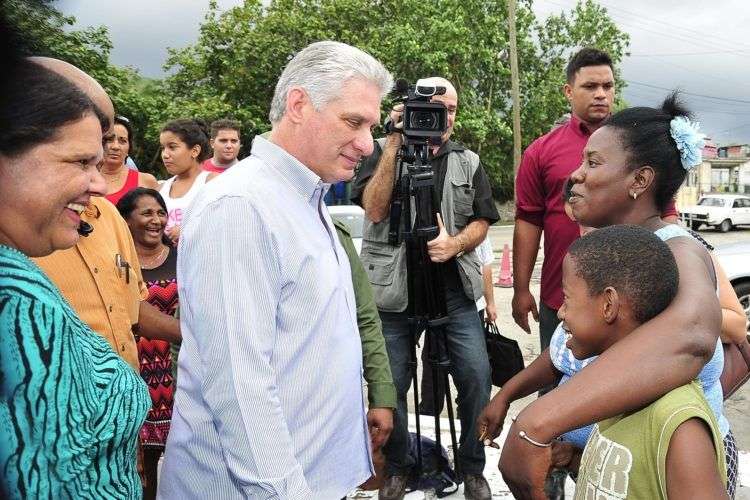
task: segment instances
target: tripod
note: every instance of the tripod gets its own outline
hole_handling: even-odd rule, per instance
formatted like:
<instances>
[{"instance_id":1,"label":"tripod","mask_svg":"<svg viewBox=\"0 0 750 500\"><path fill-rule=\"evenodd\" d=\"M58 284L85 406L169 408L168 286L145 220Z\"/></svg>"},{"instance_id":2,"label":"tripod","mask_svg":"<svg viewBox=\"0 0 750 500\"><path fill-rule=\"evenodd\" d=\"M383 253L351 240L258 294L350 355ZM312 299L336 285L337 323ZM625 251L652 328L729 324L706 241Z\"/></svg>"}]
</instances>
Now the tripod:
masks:
<instances>
[{"instance_id":1,"label":"tripod","mask_svg":"<svg viewBox=\"0 0 750 500\"><path fill-rule=\"evenodd\" d=\"M427 250L427 242L438 236L439 232L436 222L437 205L434 176L429 160L429 145L426 140L417 142L406 140L399 161L399 178L396 184L398 196L395 197L391 213L389 237L391 244L397 243L402 235L406 246L406 255L409 327L412 339L409 364L414 394L414 408L419 408L419 392L416 345L421 332L425 332L425 348L428 353L427 361L433 377L433 400L437 403L441 382L445 390L446 405L456 474L460 479L460 470L452 398L448 377L451 363L447 351L445 326L449 321L444 291L444 284L441 264L432 262ZM420 415L417 409L416 414L417 455L417 469L420 479L424 474L422 455ZM436 411L435 418L436 464L440 463L442 448L441 444L440 415ZM402 210L405 229L400 233ZM414 221L412 225L412 199L414 210Z\"/></svg>"}]
</instances>

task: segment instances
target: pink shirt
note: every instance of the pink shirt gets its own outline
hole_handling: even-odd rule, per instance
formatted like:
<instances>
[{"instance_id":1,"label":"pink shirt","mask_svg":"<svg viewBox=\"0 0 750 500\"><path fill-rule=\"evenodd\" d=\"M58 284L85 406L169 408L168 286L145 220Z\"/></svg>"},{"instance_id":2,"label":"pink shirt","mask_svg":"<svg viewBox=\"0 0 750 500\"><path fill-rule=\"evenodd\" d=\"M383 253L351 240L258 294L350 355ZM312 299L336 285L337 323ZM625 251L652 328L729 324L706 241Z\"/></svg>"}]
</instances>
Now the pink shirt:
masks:
<instances>
[{"instance_id":1,"label":"pink shirt","mask_svg":"<svg viewBox=\"0 0 750 500\"><path fill-rule=\"evenodd\" d=\"M565 214L562 193L565 181L581 163L583 150L591 133L578 118L573 115L569 121L535 140L524 152L516 181L516 218L530 223L542 228L544 232L544 258L541 281L541 302L553 309L559 309L563 302L562 287L562 261L571 243L579 237L579 226ZM677 215L673 201L662 216Z\"/></svg>"},{"instance_id":2,"label":"pink shirt","mask_svg":"<svg viewBox=\"0 0 750 500\"><path fill-rule=\"evenodd\" d=\"M212 173L222 173L226 171L229 167L219 167L213 163L212 158L208 158L202 163L202 167L203 171L206 171Z\"/></svg>"}]
</instances>

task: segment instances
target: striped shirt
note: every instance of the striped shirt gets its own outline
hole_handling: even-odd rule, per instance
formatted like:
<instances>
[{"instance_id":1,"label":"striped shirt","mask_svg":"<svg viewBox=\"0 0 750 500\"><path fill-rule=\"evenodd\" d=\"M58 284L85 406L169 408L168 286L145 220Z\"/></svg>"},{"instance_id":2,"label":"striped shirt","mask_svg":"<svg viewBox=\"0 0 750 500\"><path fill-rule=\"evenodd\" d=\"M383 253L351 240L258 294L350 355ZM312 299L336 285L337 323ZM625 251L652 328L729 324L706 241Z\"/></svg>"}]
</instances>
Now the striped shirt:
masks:
<instances>
[{"instance_id":1,"label":"striped shirt","mask_svg":"<svg viewBox=\"0 0 750 500\"><path fill-rule=\"evenodd\" d=\"M158 494L162 499L246 498L340 498L372 475L362 385L362 356L349 263L322 199L328 185L291 155L261 137L255 137L251 155L202 189L189 209L182 229L178 259L178 278L183 342L179 358L177 394Z\"/></svg>"},{"instance_id":2,"label":"striped shirt","mask_svg":"<svg viewBox=\"0 0 750 500\"><path fill-rule=\"evenodd\" d=\"M142 487L136 467L137 435L151 402L145 383L110 347L101 336L96 334L79 318L47 276L20 251L0 245L0 499L142 499Z\"/></svg>"}]
</instances>

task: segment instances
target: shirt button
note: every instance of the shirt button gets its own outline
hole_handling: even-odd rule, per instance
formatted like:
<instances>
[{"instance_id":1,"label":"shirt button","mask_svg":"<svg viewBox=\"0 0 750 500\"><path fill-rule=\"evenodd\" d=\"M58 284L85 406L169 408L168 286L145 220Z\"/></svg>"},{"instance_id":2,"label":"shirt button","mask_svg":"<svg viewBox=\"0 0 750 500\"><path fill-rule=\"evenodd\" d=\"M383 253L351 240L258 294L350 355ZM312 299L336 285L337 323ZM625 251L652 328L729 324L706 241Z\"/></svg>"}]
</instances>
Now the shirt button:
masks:
<instances>
[{"instance_id":1,"label":"shirt button","mask_svg":"<svg viewBox=\"0 0 750 500\"><path fill-rule=\"evenodd\" d=\"M121 351L124 352L126 348L124 344L122 344L121 347Z\"/></svg>"},{"instance_id":2,"label":"shirt button","mask_svg":"<svg viewBox=\"0 0 750 500\"><path fill-rule=\"evenodd\" d=\"M95 267L93 270L94 273L98 273L98 267Z\"/></svg>"},{"instance_id":3,"label":"shirt button","mask_svg":"<svg viewBox=\"0 0 750 500\"><path fill-rule=\"evenodd\" d=\"M109 308L109 312L112 312L113 311L113 307L110 303Z\"/></svg>"}]
</instances>

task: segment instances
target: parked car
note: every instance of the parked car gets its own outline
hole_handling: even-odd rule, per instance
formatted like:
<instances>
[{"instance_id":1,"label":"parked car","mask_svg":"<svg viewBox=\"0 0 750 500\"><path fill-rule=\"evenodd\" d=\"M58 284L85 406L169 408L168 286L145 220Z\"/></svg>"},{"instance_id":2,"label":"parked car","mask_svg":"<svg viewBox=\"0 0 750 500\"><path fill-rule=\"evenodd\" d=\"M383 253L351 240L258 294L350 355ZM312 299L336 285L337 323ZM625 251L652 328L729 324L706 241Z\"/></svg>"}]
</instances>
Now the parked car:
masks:
<instances>
[{"instance_id":1,"label":"parked car","mask_svg":"<svg viewBox=\"0 0 750 500\"><path fill-rule=\"evenodd\" d=\"M733 287L748 318L750 321L750 241L722 245L714 250L714 254L724 270Z\"/></svg>"},{"instance_id":2,"label":"parked car","mask_svg":"<svg viewBox=\"0 0 750 500\"><path fill-rule=\"evenodd\" d=\"M364 210L360 207L356 205L333 205L328 207L329 213L333 219L342 222L349 228L357 253L360 253L362 244L362 237L364 218Z\"/></svg>"},{"instance_id":3,"label":"parked car","mask_svg":"<svg viewBox=\"0 0 750 500\"><path fill-rule=\"evenodd\" d=\"M718 229L722 232L727 232L737 225L750 224L750 197L744 195L728 194L708 194L701 197L697 205L682 207L680 211L680 218L690 229L697 230L704 224Z\"/></svg>"}]
</instances>

